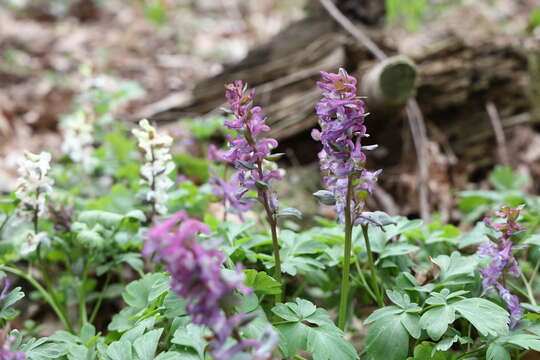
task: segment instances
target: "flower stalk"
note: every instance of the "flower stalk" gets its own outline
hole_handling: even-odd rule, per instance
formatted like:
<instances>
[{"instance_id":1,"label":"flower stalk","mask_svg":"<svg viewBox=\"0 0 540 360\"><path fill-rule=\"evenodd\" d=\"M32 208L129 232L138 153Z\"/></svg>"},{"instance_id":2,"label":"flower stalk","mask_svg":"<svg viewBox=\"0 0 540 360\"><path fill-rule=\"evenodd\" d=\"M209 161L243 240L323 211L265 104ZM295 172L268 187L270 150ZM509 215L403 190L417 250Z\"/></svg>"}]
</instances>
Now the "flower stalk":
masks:
<instances>
[{"instance_id":1,"label":"flower stalk","mask_svg":"<svg viewBox=\"0 0 540 360\"><path fill-rule=\"evenodd\" d=\"M35 279L30 275L18 269L8 266L4 265L0 265L0 271L8 272L18 276L24 279L30 283L43 297L45 301L49 304L63 325L69 332L74 333L73 329L65 313L47 290Z\"/></svg>"},{"instance_id":2,"label":"flower stalk","mask_svg":"<svg viewBox=\"0 0 540 360\"><path fill-rule=\"evenodd\" d=\"M347 317L348 302L350 283L350 264L352 245L352 233L353 225L351 217L352 186L352 176L349 176L348 180L347 191L345 206L345 242L343 266L341 283L340 302L338 321L338 327L342 330L344 330Z\"/></svg>"},{"instance_id":3,"label":"flower stalk","mask_svg":"<svg viewBox=\"0 0 540 360\"><path fill-rule=\"evenodd\" d=\"M378 306L383 307L384 305L383 293L382 292L378 282L378 276L376 267L374 262L373 255L371 248L368 230L368 224L363 224L362 227L363 234L366 246L366 250L368 258L368 265L370 269L372 282L372 288L375 295Z\"/></svg>"},{"instance_id":4,"label":"flower stalk","mask_svg":"<svg viewBox=\"0 0 540 360\"><path fill-rule=\"evenodd\" d=\"M323 81L317 82L317 86L323 91L323 97L315 106L321 130L316 129L312 130L312 137L324 146L319 155L324 184L327 190L318 193L323 203L335 205L338 220L345 225L345 238L338 324L343 331L346 322L350 283L350 264L352 245L352 230L355 225L366 225L366 219L361 216L365 206L365 199L373 192L374 184L381 171L370 172L366 170L365 165L367 159L364 151L375 148L375 146L362 146L362 138L368 136L364 120L367 115L364 108L364 101L356 95L356 86L357 80L348 74L343 68L336 74L321 72ZM369 251L370 267L372 271L372 279L377 280L370 248ZM378 288L372 289L380 300ZM365 244L369 244L368 238Z\"/></svg>"},{"instance_id":5,"label":"flower stalk","mask_svg":"<svg viewBox=\"0 0 540 360\"><path fill-rule=\"evenodd\" d=\"M271 232L274 260L275 264L274 271L274 277L282 286L280 250L277 228L277 218L279 203L276 195L271 189L271 182L282 178L282 173L275 163L276 156L280 155L271 153L279 144L275 139L263 137L263 133L267 132L271 129L265 123L261 108L253 105L255 94L255 89L248 90L247 86L240 80L226 85L226 97L230 105L233 119L225 122L225 127L238 132L236 137L228 136L229 149L218 157L233 165L237 171L232 177L238 181L238 185L232 194L227 195L232 205L238 210L247 210L248 208L242 205L248 201L245 196L249 191L255 191L259 202L264 208ZM282 292L275 297L275 303L282 302Z\"/></svg>"},{"instance_id":6,"label":"flower stalk","mask_svg":"<svg viewBox=\"0 0 540 360\"><path fill-rule=\"evenodd\" d=\"M141 169L141 183L148 186L148 190L145 195L145 200L151 204L151 212L149 218L151 219L156 215L162 215L167 213L168 189L175 183L169 178L169 174L174 170L174 165L170 151L173 139L168 135L158 133L156 129L149 124L148 120L144 119L139 122L139 127L131 131L138 140L138 146L143 153L145 158L145 162Z\"/></svg>"}]
</instances>

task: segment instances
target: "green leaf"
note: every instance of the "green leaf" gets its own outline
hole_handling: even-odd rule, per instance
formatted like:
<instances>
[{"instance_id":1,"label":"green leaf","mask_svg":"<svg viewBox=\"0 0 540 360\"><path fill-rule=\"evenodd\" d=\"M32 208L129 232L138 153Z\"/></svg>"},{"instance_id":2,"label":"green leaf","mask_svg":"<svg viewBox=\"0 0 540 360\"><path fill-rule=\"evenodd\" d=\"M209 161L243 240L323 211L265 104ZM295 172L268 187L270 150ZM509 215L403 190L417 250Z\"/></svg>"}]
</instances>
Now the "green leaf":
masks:
<instances>
[{"instance_id":1,"label":"green leaf","mask_svg":"<svg viewBox=\"0 0 540 360\"><path fill-rule=\"evenodd\" d=\"M444 338L435 345L434 350L435 351L439 351L444 352L450 349L455 342L459 341L460 344L464 344L473 342L468 338L464 338L460 336L456 335L452 336L454 337L448 337Z\"/></svg>"},{"instance_id":2,"label":"green leaf","mask_svg":"<svg viewBox=\"0 0 540 360\"><path fill-rule=\"evenodd\" d=\"M510 190L518 190L528 181L527 177L520 176L514 172L510 166L497 166L491 173L489 178L491 183L496 189L501 191Z\"/></svg>"},{"instance_id":3,"label":"green leaf","mask_svg":"<svg viewBox=\"0 0 540 360\"><path fill-rule=\"evenodd\" d=\"M307 349L307 331L304 326L304 325L299 322L293 322L277 325L276 327L280 335L279 347L285 358L291 358L296 355L299 349Z\"/></svg>"},{"instance_id":4,"label":"green leaf","mask_svg":"<svg viewBox=\"0 0 540 360\"><path fill-rule=\"evenodd\" d=\"M135 210L131 210L124 215L124 218L138 221L142 223L146 221L146 217L143 211L139 209L133 209Z\"/></svg>"},{"instance_id":5,"label":"green leaf","mask_svg":"<svg viewBox=\"0 0 540 360\"><path fill-rule=\"evenodd\" d=\"M187 154L183 153L174 155L173 160L180 173L184 174L190 178L195 178L199 179L203 183L208 181L209 175L209 166L210 164L208 160L195 157L191 156Z\"/></svg>"},{"instance_id":6,"label":"green leaf","mask_svg":"<svg viewBox=\"0 0 540 360\"><path fill-rule=\"evenodd\" d=\"M401 324L403 325L410 335L412 337L416 339L419 339L421 334L420 317L419 315L405 312L404 313L400 315Z\"/></svg>"},{"instance_id":7,"label":"green leaf","mask_svg":"<svg viewBox=\"0 0 540 360\"><path fill-rule=\"evenodd\" d=\"M204 356L205 350L207 343L204 339L204 329L199 326L189 323L182 326L180 326L175 332L171 341L172 343L189 348L193 349L198 355L201 360L204 360Z\"/></svg>"},{"instance_id":8,"label":"green leaf","mask_svg":"<svg viewBox=\"0 0 540 360\"><path fill-rule=\"evenodd\" d=\"M146 2L145 10L145 14L148 19L156 25L165 25L167 18L167 9L166 4L162 2L157 0L153 0L155 1Z\"/></svg>"},{"instance_id":9,"label":"green leaf","mask_svg":"<svg viewBox=\"0 0 540 360\"><path fill-rule=\"evenodd\" d=\"M281 287L280 283L264 272L259 272L253 269L243 270L246 276L245 281L246 286L252 288L255 292L263 294L273 295L281 293Z\"/></svg>"},{"instance_id":10,"label":"green leaf","mask_svg":"<svg viewBox=\"0 0 540 360\"><path fill-rule=\"evenodd\" d=\"M132 269L140 273L142 273L144 265L144 263L141 257L141 254L137 253L125 253L120 255L114 260L119 263L126 262Z\"/></svg>"},{"instance_id":11,"label":"green leaf","mask_svg":"<svg viewBox=\"0 0 540 360\"><path fill-rule=\"evenodd\" d=\"M112 228L116 227L120 223L123 218L122 215L110 212L97 210L88 210L80 213L78 220L79 222L87 224L90 228L98 224L99 224L107 228Z\"/></svg>"},{"instance_id":12,"label":"green leaf","mask_svg":"<svg viewBox=\"0 0 540 360\"><path fill-rule=\"evenodd\" d=\"M104 246L105 240L99 232L92 229L87 229L89 230L84 230L77 232L77 241L83 246L89 248L98 248Z\"/></svg>"},{"instance_id":13,"label":"green leaf","mask_svg":"<svg viewBox=\"0 0 540 360\"><path fill-rule=\"evenodd\" d=\"M531 334L522 333L520 334L510 335L499 339L498 342L502 342L506 344L510 344L515 345L523 349L528 350L532 350L540 352L540 336Z\"/></svg>"},{"instance_id":14,"label":"green leaf","mask_svg":"<svg viewBox=\"0 0 540 360\"><path fill-rule=\"evenodd\" d=\"M540 234L535 234L529 237L525 240L524 244L534 245L536 246L540 246Z\"/></svg>"},{"instance_id":15,"label":"green leaf","mask_svg":"<svg viewBox=\"0 0 540 360\"><path fill-rule=\"evenodd\" d=\"M58 359L65 355L67 350L65 344L46 343L49 339L45 337L37 339L31 338L28 342L20 346L19 350L25 353L28 359L33 360Z\"/></svg>"},{"instance_id":16,"label":"green leaf","mask_svg":"<svg viewBox=\"0 0 540 360\"><path fill-rule=\"evenodd\" d=\"M528 23L529 22L530 27L534 29L535 28L539 26L540 26L540 7L538 7L533 10L533 11L530 12Z\"/></svg>"},{"instance_id":17,"label":"green leaf","mask_svg":"<svg viewBox=\"0 0 540 360\"><path fill-rule=\"evenodd\" d=\"M148 332L142 336L137 339L134 343L134 349L140 360L153 360L161 335L164 329L155 329Z\"/></svg>"},{"instance_id":18,"label":"green leaf","mask_svg":"<svg viewBox=\"0 0 540 360\"><path fill-rule=\"evenodd\" d=\"M450 257L446 255L441 255L432 260L432 261L439 266L441 271L439 276L439 280L442 281L454 280L463 276L473 276L478 264L478 260L476 256L463 256L457 252L453 252Z\"/></svg>"},{"instance_id":19,"label":"green leaf","mask_svg":"<svg viewBox=\"0 0 540 360\"><path fill-rule=\"evenodd\" d=\"M297 273L308 274L318 269L324 268L324 265L318 260L309 255L311 255L322 252L327 247L320 242L312 239L311 235L303 233L298 234L289 230L284 230L280 233L281 251L282 271L296 277ZM268 261L265 261L265 265L269 268L274 267L274 260L272 256Z\"/></svg>"},{"instance_id":20,"label":"green leaf","mask_svg":"<svg viewBox=\"0 0 540 360\"><path fill-rule=\"evenodd\" d=\"M184 354L174 351L168 351L166 352L161 353L153 360L185 360L189 360Z\"/></svg>"},{"instance_id":21,"label":"green leaf","mask_svg":"<svg viewBox=\"0 0 540 360\"><path fill-rule=\"evenodd\" d=\"M384 247L383 251L380 254L380 259L382 259L393 256L399 256L408 254L416 251L419 249L417 246L403 242L399 242L395 243L392 243Z\"/></svg>"},{"instance_id":22,"label":"green leaf","mask_svg":"<svg viewBox=\"0 0 540 360\"><path fill-rule=\"evenodd\" d=\"M467 320L484 336L498 336L508 334L509 315L506 310L495 304L487 300L480 298L469 298L453 303L452 305L456 311Z\"/></svg>"},{"instance_id":23,"label":"green leaf","mask_svg":"<svg viewBox=\"0 0 540 360\"><path fill-rule=\"evenodd\" d=\"M307 343L307 350L311 352L313 360L323 360L346 359L358 359L358 356L354 347L343 339L343 334L337 332L329 325L323 325L315 330L312 328L308 328Z\"/></svg>"},{"instance_id":24,"label":"green leaf","mask_svg":"<svg viewBox=\"0 0 540 360\"><path fill-rule=\"evenodd\" d=\"M418 345L414 347L414 360L448 360L453 358L451 354L435 353L436 351L433 343L427 342L425 341Z\"/></svg>"},{"instance_id":25,"label":"green leaf","mask_svg":"<svg viewBox=\"0 0 540 360\"><path fill-rule=\"evenodd\" d=\"M387 290L386 294L391 301L407 312L412 313L416 313L421 311L421 309L416 303L412 303L408 294L404 293L400 293L399 291L395 291Z\"/></svg>"},{"instance_id":26,"label":"green leaf","mask_svg":"<svg viewBox=\"0 0 540 360\"><path fill-rule=\"evenodd\" d=\"M486 352L486 360L511 360L510 354L508 352L502 345L495 343L491 343L493 344L490 344Z\"/></svg>"},{"instance_id":27,"label":"green leaf","mask_svg":"<svg viewBox=\"0 0 540 360\"><path fill-rule=\"evenodd\" d=\"M126 341L117 341L110 344L107 349L107 354L111 360L133 360L132 350L132 346L130 342Z\"/></svg>"},{"instance_id":28,"label":"green leaf","mask_svg":"<svg viewBox=\"0 0 540 360\"><path fill-rule=\"evenodd\" d=\"M478 222L472 231L466 234L461 236L458 240L458 248L462 249L469 246L478 244L486 241L486 234L495 233L491 229L486 226L484 222Z\"/></svg>"},{"instance_id":29,"label":"green leaf","mask_svg":"<svg viewBox=\"0 0 540 360\"><path fill-rule=\"evenodd\" d=\"M373 360L401 360L406 359L408 353L409 341L409 336L407 331L403 325L399 316L387 316L380 319L369 327L365 343L366 350Z\"/></svg>"},{"instance_id":30,"label":"green leaf","mask_svg":"<svg viewBox=\"0 0 540 360\"><path fill-rule=\"evenodd\" d=\"M86 343L96 336L96 332L95 328L92 324L88 323L84 323L80 331L80 338L82 343Z\"/></svg>"},{"instance_id":31,"label":"green leaf","mask_svg":"<svg viewBox=\"0 0 540 360\"><path fill-rule=\"evenodd\" d=\"M134 281L127 285L125 290L122 295L124 300L128 305L138 309L142 309L149 305L154 300L169 289L169 280L167 276L161 273L154 273L152 274L146 274L142 279Z\"/></svg>"},{"instance_id":32,"label":"green leaf","mask_svg":"<svg viewBox=\"0 0 540 360\"><path fill-rule=\"evenodd\" d=\"M364 320L364 324L369 324L378 321L378 320L388 316L397 315L403 313L403 309L400 308L395 306L387 306L376 310L372 313Z\"/></svg>"},{"instance_id":33,"label":"green leaf","mask_svg":"<svg viewBox=\"0 0 540 360\"><path fill-rule=\"evenodd\" d=\"M12 306L15 303L24 297L24 293L20 291L22 287L16 287L8 293L6 297L0 302L1 307L0 310L0 318L7 321L12 320L16 316L17 312Z\"/></svg>"},{"instance_id":34,"label":"green leaf","mask_svg":"<svg viewBox=\"0 0 540 360\"><path fill-rule=\"evenodd\" d=\"M318 308L313 304L306 300L297 298L295 303L278 304L271 311L286 322L277 323L276 327L280 335L280 348L285 357L293 357L297 352L297 350L302 350L310 352L314 360L331 360L339 358L344 360L355 359L359 359L354 347L343 338L344 334L340 329L336 327L325 310Z\"/></svg>"},{"instance_id":35,"label":"green leaf","mask_svg":"<svg viewBox=\"0 0 540 360\"><path fill-rule=\"evenodd\" d=\"M166 309L164 316L168 318L174 318L174 317L186 315L185 306L186 300L178 295L174 292L170 291L166 296L164 300L164 305Z\"/></svg>"},{"instance_id":36,"label":"green leaf","mask_svg":"<svg viewBox=\"0 0 540 360\"><path fill-rule=\"evenodd\" d=\"M435 340L439 340L443 334L447 331L449 325L455 321L455 312L453 306L444 305L432 308L428 310L421 316L420 321L420 326L426 330L431 339Z\"/></svg>"},{"instance_id":37,"label":"green leaf","mask_svg":"<svg viewBox=\"0 0 540 360\"><path fill-rule=\"evenodd\" d=\"M92 356L90 349L89 349L83 345L73 344L69 344L67 348L67 356L68 360L80 360L96 358L94 353L94 356Z\"/></svg>"}]
</instances>

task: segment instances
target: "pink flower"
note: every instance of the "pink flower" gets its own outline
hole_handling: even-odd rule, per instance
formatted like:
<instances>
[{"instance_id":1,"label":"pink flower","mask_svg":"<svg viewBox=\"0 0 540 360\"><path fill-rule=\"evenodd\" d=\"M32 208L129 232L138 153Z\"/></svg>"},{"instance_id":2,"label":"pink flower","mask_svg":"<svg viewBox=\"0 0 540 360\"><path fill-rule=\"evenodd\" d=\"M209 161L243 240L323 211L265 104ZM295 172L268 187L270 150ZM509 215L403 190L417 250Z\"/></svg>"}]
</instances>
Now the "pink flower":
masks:
<instances>
[{"instance_id":1,"label":"pink flower","mask_svg":"<svg viewBox=\"0 0 540 360\"><path fill-rule=\"evenodd\" d=\"M513 244L509 237L525 229L517 223L517 219L523 206L516 208L512 208L504 206L495 214L505 220L504 222L494 222L488 218L483 219L485 224L495 230L501 232L501 236L494 241L490 241L480 244L478 251L479 256L484 257L490 257L492 262L486 267L479 270L483 278L482 284L485 291L495 288L503 300L511 315L511 321L510 326L513 330L517 326L522 315L519 299L517 296L511 294L504 286L504 280L505 274L509 274L519 278L521 272L518 263L512 252Z\"/></svg>"},{"instance_id":2,"label":"pink flower","mask_svg":"<svg viewBox=\"0 0 540 360\"><path fill-rule=\"evenodd\" d=\"M229 360L236 354L249 348L258 349L261 345L257 339L248 339L240 341L229 347L228 340L232 335L238 333L238 329L253 319L242 313L238 313L231 316L223 308L229 299L237 292L247 295L252 293L251 289L244 285L244 274L240 265L234 270L226 270L222 267L226 256L219 250L214 247L215 243L209 241L202 243L197 241L197 234L209 234L210 231L206 225L198 220L189 218L187 213L180 211L167 220L153 227L146 235L147 239L144 245L143 253L147 258L154 254L157 261L163 262L171 276L171 289L186 300L186 311L191 317L194 324L208 327L214 333L209 348L215 360Z\"/></svg>"},{"instance_id":3,"label":"pink flower","mask_svg":"<svg viewBox=\"0 0 540 360\"><path fill-rule=\"evenodd\" d=\"M334 194L336 211L341 222L344 222L344 211L349 177L353 177L355 195L352 200L353 222L356 225L366 221L360 217L364 207L364 200L356 195L362 190L372 194L374 185L381 170L370 172L365 169L366 155L363 151L373 147L363 147L360 140L367 135L364 119L367 114L364 107L364 103L356 94L356 79L346 73L343 68L336 74L321 72L324 81L317 82L317 86L323 90L323 97L315 106L321 130L313 129L312 134L313 139L322 142L323 148L319 155L321 169L324 174L323 180L326 188Z\"/></svg>"}]
</instances>

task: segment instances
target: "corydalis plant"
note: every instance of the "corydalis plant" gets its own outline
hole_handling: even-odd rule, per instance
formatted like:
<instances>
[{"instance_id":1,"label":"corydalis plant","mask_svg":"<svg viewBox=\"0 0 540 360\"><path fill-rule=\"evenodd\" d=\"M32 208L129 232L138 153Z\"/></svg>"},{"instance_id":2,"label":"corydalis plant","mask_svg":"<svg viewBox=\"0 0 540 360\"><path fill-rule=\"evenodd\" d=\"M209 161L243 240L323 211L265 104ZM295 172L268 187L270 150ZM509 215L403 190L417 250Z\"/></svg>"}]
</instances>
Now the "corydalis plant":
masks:
<instances>
[{"instance_id":1,"label":"corydalis plant","mask_svg":"<svg viewBox=\"0 0 540 360\"><path fill-rule=\"evenodd\" d=\"M362 138L368 136L364 122L366 115L363 100L357 96L356 91L357 80L353 77L348 75L344 69L340 69L338 74L322 72L323 81L317 82L317 86L323 90L323 97L316 105L316 110L321 130L314 129L311 134L314 139L321 142L323 148L319 155L324 184L327 189L332 192L335 200L335 206L340 222L345 223L347 219L346 213L348 188L351 187L351 199L350 219L354 225L364 224L367 220L361 216L364 209L366 195L372 193L374 185L381 170L371 172L365 169L366 157L364 150L372 150L375 146L362 146Z\"/></svg>"},{"instance_id":2,"label":"corydalis plant","mask_svg":"<svg viewBox=\"0 0 540 360\"><path fill-rule=\"evenodd\" d=\"M251 359L264 360L269 359L277 341L272 329L267 330L264 344L255 339L241 339L239 329L254 319L242 313L230 314L235 302L235 293L240 293L246 295L251 294L252 290L244 285L244 275L240 265L234 270L226 270L222 267L226 257L209 242L202 244L197 241L196 236L201 233L209 235L210 231L206 225L197 220L189 218L185 212L178 212L174 216L153 228L146 234L147 240L144 245L143 254L148 257L155 253L156 260L164 263L171 276L171 289L187 300L186 311L191 317L194 324L208 327L213 333L209 346L210 351L215 360L227 360L242 354L247 354L248 348L252 350ZM232 347L228 341L232 339L237 341ZM267 342L272 342L274 346L269 346ZM180 225L175 227L180 220Z\"/></svg>"},{"instance_id":3,"label":"corydalis plant","mask_svg":"<svg viewBox=\"0 0 540 360\"><path fill-rule=\"evenodd\" d=\"M238 170L238 176L241 187L240 193L236 194L240 200L250 189L257 192L259 200L271 216L275 218L278 208L278 202L276 194L270 190L272 180L280 180L282 176L274 161L275 157L270 152L279 145L275 139L263 137L263 133L270 130L269 126L265 124L265 120L260 107L252 105L255 95L255 89L248 90L242 81L236 81L225 86L226 90L226 97L231 107L233 119L225 122L226 127L238 132L236 138L228 135L229 150L223 154L224 158Z\"/></svg>"},{"instance_id":4,"label":"corydalis plant","mask_svg":"<svg viewBox=\"0 0 540 360\"><path fill-rule=\"evenodd\" d=\"M47 196L51 194L54 181L48 177L48 172L50 168L51 154L47 152L42 152L38 155L27 151L19 162L18 172L20 176L18 180L15 192L16 197L21 201L22 208L21 212L32 217L37 217L42 216L47 212L46 201Z\"/></svg>"},{"instance_id":5,"label":"corydalis plant","mask_svg":"<svg viewBox=\"0 0 540 360\"><path fill-rule=\"evenodd\" d=\"M512 252L514 247L511 238L513 235L524 230L524 228L516 222L523 207L513 208L505 206L495 213L503 222L495 222L488 218L484 218L484 223L489 227L501 233L501 236L497 238L490 238L490 241L482 243L478 249L479 256L486 257L490 257L491 261L485 268L479 270L483 279L482 284L485 292L495 289L497 290L510 314L510 328L513 329L518 325L523 314L520 308L520 302L518 297L510 293L505 284L505 278L508 274L518 278L522 275L516 259Z\"/></svg>"},{"instance_id":6,"label":"corydalis plant","mask_svg":"<svg viewBox=\"0 0 540 360\"><path fill-rule=\"evenodd\" d=\"M264 133L269 131L270 127L265 124L265 119L259 106L253 106L255 94L255 89L248 89L242 81L238 80L225 86L226 90L226 97L231 108L233 119L225 122L227 128L237 131L237 137L228 136L229 150L222 156L238 170L236 175L239 185L238 192L233 196L238 200L242 200L247 192L251 190L256 191L258 200L264 207L271 230L275 267L274 277L281 283L281 265L277 233L278 201L276 193L271 190L271 184L273 180L280 180L282 175L275 162L280 155L270 153L279 145L275 139L264 137ZM275 296L277 302L281 301L281 293Z\"/></svg>"},{"instance_id":7,"label":"corydalis plant","mask_svg":"<svg viewBox=\"0 0 540 360\"><path fill-rule=\"evenodd\" d=\"M317 86L323 90L323 97L315 106L321 130L313 129L312 136L315 140L320 141L323 147L319 155L324 184L328 192L326 203L335 205L339 221L345 224L345 243L342 282L340 300L339 327L344 330L349 288L349 276L353 226L362 224L367 248L369 263L372 270L372 282L378 301L381 305L382 297L376 284L376 275L367 233L367 219L362 216L367 195L371 193L380 171L371 172L365 169L366 157L363 151L374 147L362 147L362 138L367 136L364 120L366 114L363 100L357 96L356 79L348 75L344 69L340 69L337 74L321 72L323 81L317 82ZM325 195L318 192L319 198Z\"/></svg>"},{"instance_id":8,"label":"corydalis plant","mask_svg":"<svg viewBox=\"0 0 540 360\"><path fill-rule=\"evenodd\" d=\"M48 196L52 195L52 186L54 181L48 177L48 172L50 168L51 154L47 152L42 152L39 154L34 154L30 152L24 152L24 158L20 159L18 171L20 176L17 183L15 194L21 203L20 213L22 218L31 220L33 227L33 231L28 232L26 238L21 247L21 254L26 255L36 250L41 242L47 242L47 234L44 232L38 232L39 226L39 218L45 215L47 211L46 201Z\"/></svg>"},{"instance_id":9,"label":"corydalis plant","mask_svg":"<svg viewBox=\"0 0 540 360\"><path fill-rule=\"evenodd\" d=\"M174 168L174 164L171 160L170 148L173 140L170 136L158 133L156 129L149 124L148 120L144 119L139 122L140 129L133 129L132 132L138 140L138 145L144 154L145 162L141 169L142 183L147 185L149 188L144 199L152 204L152 215L159 214L167 214L167 208L166 204L168 199L167 190L173 185L173 181L168 177Z\"/></svg>"}]
</instances>

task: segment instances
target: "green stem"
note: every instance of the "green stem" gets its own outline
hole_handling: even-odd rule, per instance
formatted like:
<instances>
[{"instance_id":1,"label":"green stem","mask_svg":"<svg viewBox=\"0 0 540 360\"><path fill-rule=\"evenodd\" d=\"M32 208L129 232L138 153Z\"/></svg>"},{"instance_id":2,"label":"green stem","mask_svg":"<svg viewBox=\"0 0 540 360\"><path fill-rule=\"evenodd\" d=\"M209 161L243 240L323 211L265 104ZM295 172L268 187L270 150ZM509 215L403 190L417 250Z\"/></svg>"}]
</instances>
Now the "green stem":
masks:
<instances>
[{"instance_id":1,"label":"green stem","mask_svg":"<svg viewBox=\"0 0 540 360\"><path fill-rule=\"evenodd\" d=\"M279 282L281 287L281 292L275 296L275 303L279 303L282 301L284 288L282 281L281 272L280 247L277 235L277 218L275 213L271 208L268 188L258 190L258 192L262 197L262 204L265 210L269 224L271 229L273 252L275 263L275 267L274 276L275 280ZM243 135L248 143L252 148L255 154L258 150L250 126L248 127L249 117L245 124ZM258 159L256 163L256 171L258 172L260 180L264 178L263 164L262 159Z\"/></svg>"},{"instance_id":2,"label":"green stem","mask_svg":"<svg viewBox=\"0 0 540 360\"><path fill-rule=\"evenodd\" d=\"M44 260L41 255L42 244L38 243L36 251L36 255L39 268L40 268L41 274L45 283L45 286L55 303L59 304L60 302L53 290L52 283L49 276L49 271ZM39 218L38 214L39 212L39 208L35 208L33 215L34 236L37 236L39 228ZM40 192L39 189L36 192L36 200L38 200ZM64 316L67 318L65 311L63 311Z\"/></svg>"},{"instance_id":3,"label":"green stem","mask_svg":"<svg viewBox=\"0 0 540 360\"><path fill-rule=\"evenodd\" d=\"M45 288L50 295L53 300L57 305L61 304L60 300L57 296L53 288L52 282L49 275L49 270L47 267L46 263L41 255L41 249L42 245L41 243L37 245L36 253L37 261L43 280L45 284ZM61 306L60 310L62 311L63 315L67 320L68 317L67 312L65 308Z\"/></svg>"},{"instance_id":4,"label":"green stem","mask_svg":"<svg viewBox=\"0 0 540 360\"><path fill-rule=\"evenodd\" d=\"M513 289L521 295L526 298L529 298L529 294L519 287L510 282L509 283L509 284L512 288Z\"/></svg>"},{"instance_id":5,"label":"green stem","mask_svg":"<svg viewBox=\"0 0 540 360\"><path fill-rule=\"evenodd\" d=\"M350 281L350 263L352 243L352 231L353 227L351 213L352 191L353 193L352 184L353 177L349 175L348 182L344 213L345 211L345 241L343 265L341 286L339 312L338 321L338 327L342 330L344 330L347 317L347 310Z\"/></svg>"},{"instance_id":6,"label":"green stem","mask_svg":"<svg viewBox=\"0 0 540 360\"><path fill-rule=\"evenodd\" d=\"M362 270L359 265L358 261L355 261L355 264L360 278L360 282L364 287L368 293L371 297L373 301L377 302L377 297L374 293L371 288L368 284Z\"/></svg>"},{"instance_id":7,"label":"green stem","mask_svg":"<svg viewBox=\"0 0 540 360\"><path fill-rule=\"evenodd\" d=\"M527 280L522 271L520 275L520 276L526 288L528 297L530 303L536 306L537 305L536 301L534 297L533 291L531 285Z\"/></svg>"},{"instance_id":8,"label":"green stem","mask_svg":"<svg viewBox=\"0 0 540 360\"><path fill-rule=\"evenodd\" d=\"M262 204L265 210L267 216L267 220L270 226L271 232L273 252L274 259L275 263L274 278L280 285L281 291L280 293L275 295L275 304L282 302L283 296L284 287L282 281L281 272L282 274L281 268L280 249L279 242L277 234L277 220L275 215L270 206L270 201L267 190L260 190L262 197ZM263 176L262 169L262 163L258 162L258 170L262 179Z\"/></svg>"},{"instance_id":9,"label":"green stem","mask_svg":"<svg viewBox=\"0 0 540 360\"><path fill-rule=\"evenodd\" d=\"M39 291L47 303L51 306L62 323L67 330L73 333L73 329L71 325L60 308L51 295L48 291L39 284L39 282L29 275L18 269L3 265L0 265L0 270L6 271L18 276L26 280L27 281Z\"/></svg>"},{"instance_id":10,"label":"green stem","mask_svg":"<svg viewBox=\"0 0 540 360\"><path fill-rule=\"evenodd\" d=\"M281 292L275 296L275 304L282 302L282 298L283 298L282 294L284 290L282 281L281 272L280 248L277 234L277 226L275 218L272 215L268 207L267 213L270 224L272 237L273 255L274 253L275 267L274 276L275 280L279 282L281 287Z\"/></svg>"},{"instance_id":11,"label":"green stem","mask_svg":"<svg viewBox=\"0 0 540 360\"><path fill-rule=\"evenodd\" d=\"M104 295L107 289L111 279L111 271L107 272L105 283L102 289L99 294L98 298L89 319L89 323L93 323L97 314L99 310L104 297Z\"/></svg>"},{"instance_id":12,"label":"green stem","mask_svg":"<svg viewBox=\"0 0 540 360\"><path fill-rule=\"evenodd\" d=\"M471 334L472 328L471 323L468 323L468 326L467 335L470 339L471 338ZM471 345L472 345L469 341L467 344L467 351L468 353L471 349Z\"/></svg>"},{"instance_id":13,"label":"green stem","mask_svg":"<svg viewBox=\"0 0 540 360\"><path fill-rule=\"evenodd\" d=\"M12 215L5 214L5 218L0 225L0 240L2 240L2 233L4 228L8 222Z\"/></svg>"},{"instance_id":14,"label":"green stem","mask_svg":"<svg viewBox=\"0 0 540 360\"><path fill-rule=\"evenodd\" d=\"M533 270L530 278L528 282L530 287L531 286L532 286L536 277L538 273L538 271L540 267L540 257L537 261L535 266Z\"/></svg>"},{"instance_id":15,"label":"green stem","mask_svg":"<svg viewBox=\"0 0 540 360\"><path fill-rule=\"evenodd\" d=\"M382 293L378 283L377 269L376 268L373 259L373 252L372 254L370 243L368 231L368 224L362 224L362 229L364 237L368 259L368 265L371 271L372 286L375 293L377 297L377 303L380 307L384 306L383 294Z\"/></svg>"},{"instance_id":16,"label":"green stem","mask_svg":"<svg viewBox=\"0 0 540 360\"><path fill-rule=\"evenodd\" d=\"M85 261L81 278L81 283L79 291L79 321L81 329L88 320L88 316L86 306L86 298L85 285L88 275L90 260Z\"/></svg>"}]
</instances>

